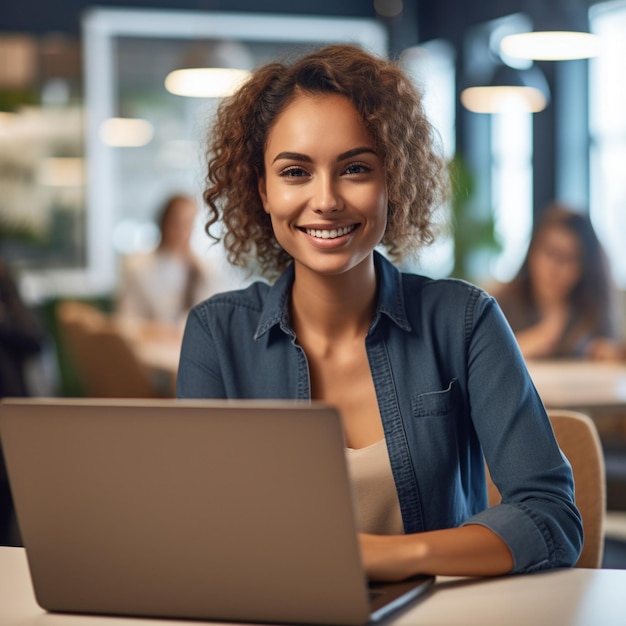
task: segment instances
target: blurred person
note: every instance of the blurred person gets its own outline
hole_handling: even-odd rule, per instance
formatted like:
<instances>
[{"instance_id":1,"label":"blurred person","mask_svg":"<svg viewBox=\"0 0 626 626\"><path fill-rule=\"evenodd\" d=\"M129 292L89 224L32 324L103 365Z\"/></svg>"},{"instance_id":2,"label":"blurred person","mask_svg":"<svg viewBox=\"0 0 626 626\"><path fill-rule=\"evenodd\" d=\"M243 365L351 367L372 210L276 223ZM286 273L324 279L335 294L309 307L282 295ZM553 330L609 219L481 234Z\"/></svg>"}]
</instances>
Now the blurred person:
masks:
<instances>
[{"instance_id":1,"label":"blurred person","mask_svg":"<svg viewBox=\"0 0 626 626\"><path fill-rule=\"evenodd\" d=\"M42 352L46 336L36 317L24 303L7 263L0 259L0 397L19 397L31 395L26 374L27 363ZM21 540L15 516L14 508L3 456L0 449L0 545L21 545Z\"/></svg>"},{"instance_id":2,"label":"blurred person","mask_svg":"<svg viewBox=\"0 0 626 626\"><path fill-rule=\"evenodd\" d=\"M31 396L26 374L26 367L29 360L38 355L43 348L46 336L36 317L23 301L8 264L0 259L0 397Z\"/></svg>"},{"instance_id":3,"label":"blurred person","mask_svg":"<svg viewBox=\"0 0 626 626\"><path fill-rule=\"evenodd\" d=\"M493 291L510 325L526 358L551 358L584 357L594 359L617 359L625 355L624 348L618 337L615 292L606 256L588 216L575 212L563 204L552 203L545 209L533 231L526 256L515 279Z\"/></svg>"},{"instance_id":4,"label":"blurred person","mask_svg":"<svg viewBox=\"0 0 626 626\"><path fill-rule=\"evenodd\" d=\"M121 284L116 303L116 312L121 316L139 321L153 322L155 327L159 325L180 327L188 311L191 307L210 295L211 277L207 268L191 249L190 242L198 210L196 201L188 195L174 195L167 200L160 213L159 222L161 237L158 247L151 253L129 255L123 262Z\"/></svg>"}]
</instances>

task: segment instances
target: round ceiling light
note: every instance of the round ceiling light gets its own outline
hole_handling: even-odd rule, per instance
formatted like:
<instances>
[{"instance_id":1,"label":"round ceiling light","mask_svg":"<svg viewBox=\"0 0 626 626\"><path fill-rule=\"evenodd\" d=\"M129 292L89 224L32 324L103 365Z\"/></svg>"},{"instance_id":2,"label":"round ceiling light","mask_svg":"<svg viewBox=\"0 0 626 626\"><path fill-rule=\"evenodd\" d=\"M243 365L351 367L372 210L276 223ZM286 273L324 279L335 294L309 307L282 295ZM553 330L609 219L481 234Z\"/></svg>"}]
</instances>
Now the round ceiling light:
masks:
<instances>
[{"instance_id":1,"label":"round ceiling light","mask_svg":"<svg viewBox=\"0 0 626 626\"><path fill-rule=\"evenodd\" d=\"M513 34L503 37L500 43L501 53L510 57L535 60L568 60L589 58L600 55L600 36L585 32L559 31L542 31Z\"/></svg>"},{"instance_id":2,"label":"round ceiling light","mask_svg":"<svg viewBox=\"0 0 626 626\"><path fill-rule=\"evenodd\" d=\"M190 97L217 98L231 95L249 78L250 74L249 70L221 68L192 68L175 70L168 75L165 80L165 88L172 94Z\"/></svg>"}]
</instances>

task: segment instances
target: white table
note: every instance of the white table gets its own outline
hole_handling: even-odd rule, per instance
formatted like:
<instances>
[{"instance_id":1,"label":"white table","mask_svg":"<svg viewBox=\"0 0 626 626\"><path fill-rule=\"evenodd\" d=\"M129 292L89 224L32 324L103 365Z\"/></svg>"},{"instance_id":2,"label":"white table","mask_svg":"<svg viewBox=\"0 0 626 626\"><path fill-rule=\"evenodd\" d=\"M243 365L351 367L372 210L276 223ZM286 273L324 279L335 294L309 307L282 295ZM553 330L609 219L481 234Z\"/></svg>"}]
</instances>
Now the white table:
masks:
<instances>
[{"instance_id":1,"label":"white table","mask_svg":"<svg viewBox=\"0 0 626 626\"><path fill-rule=\"evenodd\" d=\"M461 579L440 577L429 594L387 623L394 626L583 626L623 626L626 620L626 570L606 570L572 569L522 576L503 577L490 579ZM32 590L24 549L0 547L0 626L145 626L195 624L200 622L55 614L45 613L36 603Z\"/></svg>"},{"instance_id":2,"label":"white table","mask_svg":"<svg viewBox=\"0 0 626 626\"><path fill-rule=\"evenodd\" d=\"M553 408L579 410L589 415L594 421L603 442L626 444L626 362L611 362L579 360L528 360L527 365L531 376L544 403L548 409Z\"/></svg>"},{"instance_id":3,"label":"white table","mask_svg":"<svg viewBox=\"0 0 626 626\"><path fill-rule=\"evenodd\" d=\"M553 408L597 409L622 407L626 416L626 362L613 362L578 360L528 360L527 365L531 376L546 406Z\"/></svg>"}]
</instances>

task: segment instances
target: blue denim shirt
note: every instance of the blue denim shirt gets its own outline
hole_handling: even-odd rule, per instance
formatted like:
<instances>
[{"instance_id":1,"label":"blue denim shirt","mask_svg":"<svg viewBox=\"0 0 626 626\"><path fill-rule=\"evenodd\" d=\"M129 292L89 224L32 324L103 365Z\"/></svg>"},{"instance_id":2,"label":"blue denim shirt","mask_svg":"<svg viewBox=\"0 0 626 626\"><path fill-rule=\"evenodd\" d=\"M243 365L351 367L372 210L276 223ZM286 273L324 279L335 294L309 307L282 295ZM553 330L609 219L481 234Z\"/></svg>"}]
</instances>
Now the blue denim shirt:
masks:
<instances>
[{"instance_id":1,"label":"blue denim shirt","mask_svg":"<svg viewBox=\"0 0 626 626\"><path fill-rule=\"evenodd\" d=\"M530 378L513 335L495 301L479 288L455 279L434 280L401 272L376 252L378 290L376 314L365 341L406 534L478 523L491 529L507 543L514 557L514 573L574 565L582 545L582 523L573 498L573 480L569 464L559 450L544 408ZM177 393L180 398L252 398L311 399L308 361L290 325L290 297L294 274L293 265L272 286L258 282L243 290L221 293L197 305L189 314L185 331L178 374ZM484 458L502 495L502 504L487 509Z\"/></svg>"}]
</instances>

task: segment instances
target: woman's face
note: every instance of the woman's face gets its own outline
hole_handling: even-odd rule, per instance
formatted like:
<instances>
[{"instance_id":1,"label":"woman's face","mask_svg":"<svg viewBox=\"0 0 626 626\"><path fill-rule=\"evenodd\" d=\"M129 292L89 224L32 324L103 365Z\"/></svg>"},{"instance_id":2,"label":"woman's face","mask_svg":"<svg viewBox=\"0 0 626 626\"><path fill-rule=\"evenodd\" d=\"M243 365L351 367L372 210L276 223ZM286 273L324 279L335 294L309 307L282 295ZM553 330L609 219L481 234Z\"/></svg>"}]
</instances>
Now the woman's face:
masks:
<instances>
[{"instance_id":1,"label":"woman's face","mask_svg":"<svg viewBox=\"0 0 626 626\"><path fill-rule=\"evenodd\" d=\"M176 200L175 204L171 207L164 220L163 224L161 245L169 250L184 253L188 250L193 229L197 213L197 207L194 201L180 198Z\"/></svg>"},{"instance_id":2,"label":"woman's face","mask_svg":"<svg viewBox=\"0 0 626 626\"><path fill-rule=\"evenodd\" d=\"M529 258L529 267L531 282L535 296L541 301L567 300L581 277L582 266L580 244L575 234L567 229L556 225L546 227L544 231L539 234Z\"/></svg>"},{"instance_id":3,"label":"woman's face","mask_svg":"<svg viewBox=\"0 0 626 626\"><path fill-rule=\"evenodd\" d=\"M298 95L277 118L269 133L264 156L265 177L259 180L259 191L265 210L270 216L277 241L295 259L296 269L303 266L316 272L330 275L343 273L371 258L373 249L381 240L385 231L387 216L387 192L383 161L358 112L347 98L333 94Z\"/></svg>"}]
</instances>

